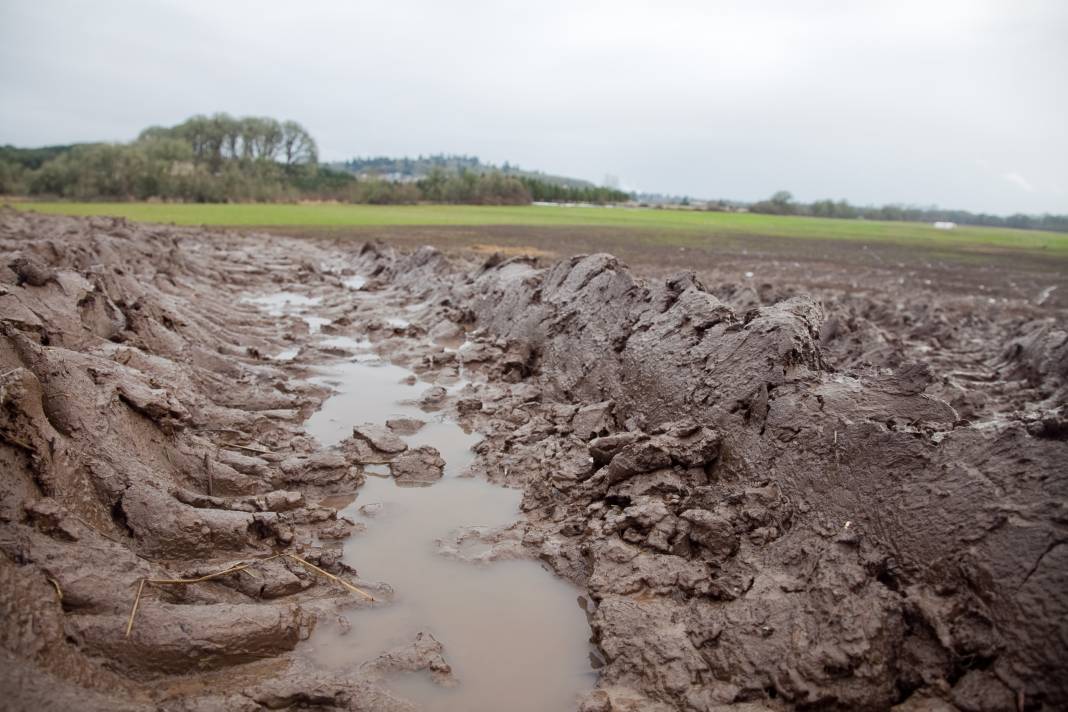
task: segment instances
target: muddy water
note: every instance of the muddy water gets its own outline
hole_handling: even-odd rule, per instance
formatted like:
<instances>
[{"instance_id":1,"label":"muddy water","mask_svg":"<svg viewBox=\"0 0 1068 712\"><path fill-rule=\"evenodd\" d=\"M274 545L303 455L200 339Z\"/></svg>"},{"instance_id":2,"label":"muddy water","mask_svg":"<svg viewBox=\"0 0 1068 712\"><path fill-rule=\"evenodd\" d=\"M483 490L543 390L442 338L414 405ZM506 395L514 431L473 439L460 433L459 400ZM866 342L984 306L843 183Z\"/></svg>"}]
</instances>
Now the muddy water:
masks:
<instances>
[{"instance_id":1,"label":"muddy water","mask_svg":"<svg viewBox=\"0 0 1068 712\"><path fill-rule=\"evenodd\" d=\"M260 296L247 296L241 300L245 303L252 304L264 309L270 316L281 316L291 313L298 313L309 307L316 306L322 302L321 298L315 297L308 297L301 294L290 292L279 292Z\"/></svg>"},{"instance_id":2,"label":"muddy water","mask_svg":"<svg viewBox=\"0 0 1068 712\"><path fill-rule=\"evenodd\" d=\"M479 565L438 554L438 542L462 527L499 527L517 519L520 492L462 475L474 455L470 449L480 438L440 415L425 412L409 402L432 384L421 382L408 386L409 370L372 359L367 342L340 339L331 344L354 352L352 360L324 369L321 379L337 390L306 423L307 430L325 445L334 444L351 434L352 425L367 422L382 424L390 417L413 417L428 423L405 440L411 445L433 445L447 462L444 479L429 487L398 487L385 467L368 467L369 478L344 514L366 525L366 531L349 539L344 556L364 580L386 581L396 591L392 603L348 614L352 630L344 635L326 625L310 641L319 665L354 668L387 650L410 643L418 632L428 632L440 641L459 684L451 689L436 685L424 673L393 677L389 685L399 694L434 712L542 711L575 709L575 696L596 681L589 662L589 628L578 600L581 592L528 559ZM461 383L445 384L450 390L462 387Z\"/></svg>"}]
</instances>

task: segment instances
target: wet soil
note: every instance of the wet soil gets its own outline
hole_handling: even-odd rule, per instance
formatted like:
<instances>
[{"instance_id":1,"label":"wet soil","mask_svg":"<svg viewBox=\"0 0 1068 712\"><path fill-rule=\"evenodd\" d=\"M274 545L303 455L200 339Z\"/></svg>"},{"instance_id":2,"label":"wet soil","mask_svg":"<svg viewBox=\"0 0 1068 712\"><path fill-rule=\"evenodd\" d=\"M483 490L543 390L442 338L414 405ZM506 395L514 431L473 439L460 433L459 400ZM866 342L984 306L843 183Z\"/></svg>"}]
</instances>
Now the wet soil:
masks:
<instances>
[{"instance_id":1,"label":"wet soil","mask_svg":"<svg viewBox=\"0 0 1068 712\"><path fill-rule=\"evenodd\" d=\"M344 344L354 351L351 359L327 368L325 381L336 390L306 422L305 429L323 445L336 445L352 434L353 423L382 422L409 448L388 462L390 476L368 476L353 502L339 512L364 530L345 545L344 561L359 570L362 578L386 582L392 590L388 605L350 614L341 627L322 626L309 643L317 664L334 669L356 669L425 631L444 643L456 685L444 687L421 675L390 678L388 685L427 710L489 712L504 709L533 712L574 707L579 693L592 687L596 677L589 660L589 629L579 604L581 589L553 576L528 556L490 565L481 559L480 539L518 520L521 492L466 475L475 454L472 449L481 439L477 432L462 429L447 413L420 405L418 394L440 384L448 392L474 395L467 379L437 374L443 382L415 378L410 370L373 359L370 344L340 337L319 344ZM431 452L430 458L420 457L410 463L407 453ZM434 452L444 461L438 469Z\"/></svg>"},{"instance_id":2,"label":"wet soil","mask_svg":"<svg viewBox=\"0 0 1068 712\"><path fill-rule=\"evenodd\" d=\"M762 292L767 300L788 290L823 297L848 292L871 298L883 295L933 295L934 300L953 295L1042 303L1042 307L1068 308L1068 255L945 243L933 248L920 245L711 233L584 227L468 226L430 227L298 228L262 228L267 231L341 246L378 239L405 251L431 244L450 255L483 259L496 252L505 256L532 255L546 263L580 254L612 253L642 277L665 277L677 271L694 271L709 288L718 291L728 287Z\"/></svg>"},{"instance_id":3,"label":"wet soil","mask_svg":"<svg viewBox=\"0 0 1068 712\"><path fill-rule=\"evenodd\" d=\"M595 711L738 709L1053 710L1067 705L1068 615L1068 334L1065 330L1065 270L1054 260L1007 254L938 254L895 247L728 239L667 247L620 233L613 244L634 269L600 250L611 235L515 229L381 231L388 243L182 229L2 212L0 218L0 690L11 709L577 709ZM540 258L515 257L536 241ZM448 254L416 244L448 244Z\"/></svg>"}]
</instances>

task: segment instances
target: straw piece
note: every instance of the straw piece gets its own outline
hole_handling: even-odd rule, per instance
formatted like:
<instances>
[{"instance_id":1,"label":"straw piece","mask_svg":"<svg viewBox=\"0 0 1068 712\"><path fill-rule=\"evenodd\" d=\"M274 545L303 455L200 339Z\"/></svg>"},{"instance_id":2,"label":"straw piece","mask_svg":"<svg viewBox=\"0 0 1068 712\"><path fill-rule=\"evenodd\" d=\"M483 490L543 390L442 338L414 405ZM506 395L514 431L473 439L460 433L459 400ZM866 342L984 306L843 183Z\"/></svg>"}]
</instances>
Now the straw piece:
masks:
<instances>
[{"instance_id":1,"label":"straw piece","mask_svg":"<svg viewBox=\"0 0 1068 712\"><path fill-rule=\"evenodd\" d=\"M137 610L138 610L139 603L146 580L145 578L141 578L140 582L133 606L131 611L126 629L125 637L129 637Z\"/></svg>"},{"instance_id":2,"label":"straw piece","mask_svg":"<svg viewBox=\"0 0 1068 712\"><path fill-rule=\"evenodd\" d=\"M258 562L253 562L249 563L240 563L221 571L190 579L147 579L148 582L154 584L166 584L170 585L177 584L189 584L196 583L216 578L225 575L241 571Z\"/></svg>"},{"instance_id":3,"label":"straw piece","mask_svg":"<svg viewBox=\"0 0 1068 712\"><path fill-rule=\"evenodd\" d=\"M294 555L285 552L282 556L288 557L317 572L339 583L350 590L363 596L367 599L373 602L375 600L373 596L358 588L350 584L337 576L327 572L320 568Z\"/></svg>"},{"instance_id":4,"label":"straw piece","mask_svg":"<svg viewBox=\"0 0 1068 712\"><path fill-rule=\"evenodd\" d=\"M207 476L207 494L210 496L214 496L213 487L213 477L214 471L213 464L206 451L203 455L203 461Z\"/></svg>"},{"instance_id":5,"label":"straw piece","mask_svg":"<svg viewBox=\"0 0 1068 712\"><path fill-rule=\"evenodd\" d=\"M260 449L238 444L230 443L223 443L222 446L224 448L233 448L240 449L255 453L262 454L271 454L271 450Z\"/></svg>"},{"instance_id":6,"label":"straw piece","mask_svg":"<svg viewBox=\"0 0 1068 712\"><path fill-rule=\"evenodd\" d=\"M143 591L146 583L157 585L185 585L198 583L234 573L243 572L255 578L256 576L249 568L281 557L289 558L314 571L340 584L349 590L356 593L373 602L375 601L373 596L342 579L301 558L289 553L281 553L247 562L240 562L220 571L198 577L186 579L153 579L145 577L141 579L138 588L128 621L125 637L129 637ZM58 584L53 582L59 592Z\"/></svg>"},{"instance_id":7,"label":"straw piece","mask_svg":"<svg viewBox=\"0 0 1068 712\"><path fill-rule=\"evenodd\" d=\"M52 584L56 591L57 596L57 600L62 604L63 598L63 594L59 584L54 578L48 577L47 576L47 580Z\"/></svg>"}]
</instances>

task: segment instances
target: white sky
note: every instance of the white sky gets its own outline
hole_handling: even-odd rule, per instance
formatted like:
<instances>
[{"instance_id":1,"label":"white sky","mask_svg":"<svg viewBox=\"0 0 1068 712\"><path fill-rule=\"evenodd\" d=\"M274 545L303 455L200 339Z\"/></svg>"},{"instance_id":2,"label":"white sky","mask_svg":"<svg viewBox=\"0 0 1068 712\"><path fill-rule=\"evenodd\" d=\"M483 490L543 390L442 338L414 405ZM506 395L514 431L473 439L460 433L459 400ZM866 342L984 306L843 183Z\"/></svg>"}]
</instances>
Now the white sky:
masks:
<instances>
[{"instance_id":1,"label":"white sky","mask_svg":"<svg viewBox=\"0 0 1068 712\"><path fill-rule=\"evenodd\" d=\"M787 188L800 199L846 198L855 203L903 202L999 212L1068 212L1068 0L785 0L769 2L661 0L657 2L388 0L380 2L175 0L65 2L54 0L0 0L0 142L28 146L96 140L130 140L147 124L175 124L192 114L221 111L296 119L318 139L322 158L452 152L595 180L614 174L628 189L750 200Z\"/></svg>"}]
</instances>

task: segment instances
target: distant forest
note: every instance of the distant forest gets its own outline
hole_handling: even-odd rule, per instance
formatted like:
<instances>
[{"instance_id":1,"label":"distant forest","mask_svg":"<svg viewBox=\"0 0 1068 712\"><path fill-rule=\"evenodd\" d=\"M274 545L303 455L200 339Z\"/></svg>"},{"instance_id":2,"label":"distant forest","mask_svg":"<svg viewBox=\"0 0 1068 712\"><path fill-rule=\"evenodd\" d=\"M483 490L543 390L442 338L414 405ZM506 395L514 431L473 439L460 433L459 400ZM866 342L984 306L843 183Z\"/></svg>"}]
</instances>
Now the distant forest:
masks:
<instances>
[{"instance_id":1,"label":"distant forest","mask_svg":"<svg viewBox=\"0 0 1068 712\"><path fill-rule=\"evenodd\" d=\"M34 148L0 147L0 194L79 200L155 200L189 202L276 202L322 200L370 204L410 204L425 202L500 205L521 205L539 202L609 204L626 203L695 210L732 211L848 219L936 222L1068 232L1068 215L1013 215L1005 217L957 210L899 205L857 206L841 201L798 202L785 190L755 204L724 200L694 201L688 198L629 193L581 180L526 170L507 162L502 165L484 163L474 156L440 154L413 158L370 157L326 164L320 163L316 141L301 124L264 117L234 117L221 113L195 116L173 127L152 126L130 143L92 143Z\"/></svg>"},{"instance_id":2,"label":"distant forest","mask_svg":"<svg viewBox=\"0 0 1068 712\"><path fill-rule=\"evenodd\" d=\"M505 167L501 170L481 164L477 158L459 157L450 164L445 156L422 159L400 159L400 172L385 164L389 159L369 159L385 170L358 170L359 160L333 167L319 163L316 140L298 123L263 117L234 118L224 113L210 116L195 116L173 127L148 127L131 143L91 143L28 149L0 145L0 194L83 200L161 200L195 202L269 202L307 200L324 200L376 204L403 204L423 201L495 205L522 205L537 201L603 203L628 201L628 193L583 182ZM405 162L427 170L404 167Z\"/></svg>"},{"instance_id":3,"label":"distant forest","mask_svg":"<svg viewBox=\"0 0 1068 712\"><path fill-rule=\"evenodd\" d=\"M498 173L508 176L525 178L570 188L597 188L592 182L579 179L523 169L507 161L501 165L485 163L475 156L444 154L435 154L426 156L396 158L383 156L362 158L358 157L342 162L327 164L332 168L348 171L361 177L414 181L424 178L436 170L447 174L458 174L468 172L477 174Z\"/></svg>"},{"instance_id":4,"label":"distant forest","mask_svg":"<svg viewBox=\"0 0 1068 712\"><path fill-rule=\"evenodd\" d=\"M791 193L787 191L778 191L766 200L750 204L748 210L755 213L779 215L795 215L830 218L925 222L945 222L967 225L1048 230L1068 233L1068 215L1057 215L1053 214L1037 215L1014 214L1007 217L934 207L922 207L890 204L879 207L871 206L854 206L845 201L822 200L809 203L795 202Z\"/></svg>"}]
</instances>

